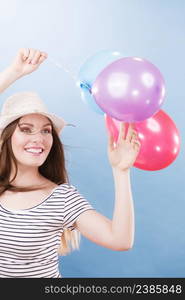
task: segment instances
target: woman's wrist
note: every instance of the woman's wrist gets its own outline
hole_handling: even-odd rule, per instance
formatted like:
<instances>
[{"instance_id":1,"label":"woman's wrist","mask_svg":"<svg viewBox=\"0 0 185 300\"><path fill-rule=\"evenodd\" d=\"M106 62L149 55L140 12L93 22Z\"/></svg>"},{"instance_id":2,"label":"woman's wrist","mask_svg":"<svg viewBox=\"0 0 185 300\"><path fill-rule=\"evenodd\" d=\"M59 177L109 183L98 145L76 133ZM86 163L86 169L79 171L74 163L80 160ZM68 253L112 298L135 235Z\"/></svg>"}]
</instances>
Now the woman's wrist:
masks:
<instances>
[{"instance_id":1,"label":"woman's wrist","mask_svg":"<svg viewBox=\"0 0 185 300\"><path fill-rule=\"evenodd\" d=\"M8 66L5 70L6 77L12 79L10 80L14 81L18 79L24 75L19 71L17 70L12 66Z\"/></svg>"},{"instance_id":2,"label":"woman's wrist","mask_svg":"<svg viewBox=\"0 0 185 300\"><path fill-rule=\"evenodd\" d=\"M130 172L130 168L125 168L127 169L122 170L118 168L112 167L112 172L115 173L122 173L120 174L124 173L122 174L128 174Z\"/></svg>"},{"instance_id":3,"label":"woman's wrist","mask_svg":"<svg viewBox=\"0 0 185 300\"><path fill-rule=\"evenodd\" d=\"M10 66L8 67L2 72L0 72L0 93L4 92L4 90L5 90L13 83L23 75L21 74L20 73L15 71L11 66Z\"/></svg>"},{"instance_id":4,"label":"woman's wrist","mask_svg":"<svg viewBox=\"0 0 185 300\"><path fill-rule=\"evenodd\" d=\"M117 168L112 168L112 173L114 178L126 178L130 176L130 168L129 168L122 170L121 170Z\"/></svg>"}]
</instances>

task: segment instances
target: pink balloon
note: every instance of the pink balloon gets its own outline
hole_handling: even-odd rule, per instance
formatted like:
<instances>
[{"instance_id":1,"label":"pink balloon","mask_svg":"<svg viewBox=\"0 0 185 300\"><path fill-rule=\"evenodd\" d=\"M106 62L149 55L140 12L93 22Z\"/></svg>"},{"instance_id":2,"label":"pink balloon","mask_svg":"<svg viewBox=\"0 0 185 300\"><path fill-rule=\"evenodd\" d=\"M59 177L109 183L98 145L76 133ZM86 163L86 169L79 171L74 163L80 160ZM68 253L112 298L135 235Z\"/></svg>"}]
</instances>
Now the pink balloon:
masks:
<instances>
[{"instance_id":1,"label":"pink balloon","mask_svg":"<svg viewBox=\"0 0 185 300\"><path fill-rule=\"evenodd\" d=\"M171 118L162 110L161 110L153 116L144 121L138 123L134 123L134 128L138 133L138 137L141 144L140 151L134 164L134 167L141 169L150 171L154 171L162 169L170 165L176 158L180 150L180 138L178 130L175 124ZM107 115L105 115L105 119L107 130L113 135L115 143L117 141L119 129L120 121L114 119ZM126 133L128 128L128 123L126 123Z\"/></svg>"},{"instance_id":2,"label":"pink balloon","mask_svg":"<svg viewBox=\"0 0 185 300\"><path fill-rule=\"evenodd\" d=\"M164 102L165 90L164 78L158 68L150 62L148 60L137 57L126 57L117 60L110 64L100 72L92 86L91 92L98 106L108 115L118 120L126 122L140 122L154 115L160 108Z\"/></svg>"}]
</instances>

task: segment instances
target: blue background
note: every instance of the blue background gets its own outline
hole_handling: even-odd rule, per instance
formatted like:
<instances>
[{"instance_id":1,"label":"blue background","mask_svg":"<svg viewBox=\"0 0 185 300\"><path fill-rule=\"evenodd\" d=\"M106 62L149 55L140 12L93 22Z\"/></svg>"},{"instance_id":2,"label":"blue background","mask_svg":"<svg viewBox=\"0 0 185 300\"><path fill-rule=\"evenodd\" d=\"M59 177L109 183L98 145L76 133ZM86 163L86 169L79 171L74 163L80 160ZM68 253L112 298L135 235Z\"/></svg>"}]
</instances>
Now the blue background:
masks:
<instances>
[{"instance_id":1,"label":"blue background","mask_svg":"<svg viewBox=\"0 0 185 300\"><path fill-rule=\"evenodd\" d=\"M80 250L60 259L60 269L64 277L185 277L185 261L184 257L185 247L185 165L184 140L185 120L184 116L185 106L185 62L184 58L185 48L185 0L129 0L39 0L25 1L21 0L1 1L0 8L0 65L1 71L10 64L20 47L37 48L48 53L48 58L37 71L17 81L0 96L1 106L6 97L17 91L29 90L37 91L44 100L51 111L62 116L70 123L76 124L76 127L66 127L62 134L62 140L65 145L67 165L71 181L98 211L111 218L114 204L114 190L112 172L107 157L107 137L103 116L94 112L82 101L79 89L71 74L77 74L80 67L88 57L103 49L122 51L126 56L138 56L148 59L159 68L165 79L166 85L166 94L165 101L162 107L174 121L180 132L181 138L181 150L176 160L168 167L162 170L153 172L132 168L131 176L136 222L135 242L133 248L127 252L116 252L99 246L82 237ZM55 66L49 58L70 69L70 74Z\"/></svg>"}]
</instances>

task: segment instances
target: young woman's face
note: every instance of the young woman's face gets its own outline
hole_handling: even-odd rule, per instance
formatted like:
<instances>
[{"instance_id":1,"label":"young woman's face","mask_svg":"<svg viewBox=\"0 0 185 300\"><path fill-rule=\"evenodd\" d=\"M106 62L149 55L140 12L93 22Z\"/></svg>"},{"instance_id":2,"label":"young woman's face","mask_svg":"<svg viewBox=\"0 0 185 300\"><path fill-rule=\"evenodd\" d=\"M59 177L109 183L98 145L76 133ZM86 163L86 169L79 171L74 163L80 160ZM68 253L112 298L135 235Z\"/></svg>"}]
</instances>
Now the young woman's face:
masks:
<instances>
[{"instance_id":1,"label":"young woman's face","mask_svg":"<svg viewBox=\"0 0 185 300\"><path fill-rule=\"evenodd\" d=\"M42 115L38 114L30 114L24 116L20 119L12 136L11 139L12 150L17 161L18 165L27 166L38 167L42 165L46 159L51 149L53 142L52 130L52 126L50 120L46 117Z\"/></svg>"}]
</instances>

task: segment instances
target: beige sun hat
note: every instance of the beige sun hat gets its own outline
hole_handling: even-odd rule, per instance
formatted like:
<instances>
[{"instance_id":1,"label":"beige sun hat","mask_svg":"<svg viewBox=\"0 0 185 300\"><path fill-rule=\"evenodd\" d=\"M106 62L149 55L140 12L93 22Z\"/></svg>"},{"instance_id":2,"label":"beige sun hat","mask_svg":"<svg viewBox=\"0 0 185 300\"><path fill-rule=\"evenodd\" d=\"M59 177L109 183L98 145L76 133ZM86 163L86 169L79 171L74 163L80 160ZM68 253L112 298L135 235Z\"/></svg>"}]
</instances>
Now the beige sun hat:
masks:
<instances>
[{"instance_id":1,"label":"beige sun hat","mask_svg":"<svg viewBox=\"0 0 185 300\"><path fill-rule=\"evenodd\" d=\"M52 122L58 134L60 133L64 126L69 125L75 126L76 125L66 123L64 119L55 115L56 114L49 113L47 108L37 93L33 92L20 92L14 94L7 98L2 107L2 109L0 115L0 132L9 124L20 117L21 117L28 114L36 113L41 114L49 118Z\"/></svg>"}]
</instances>

